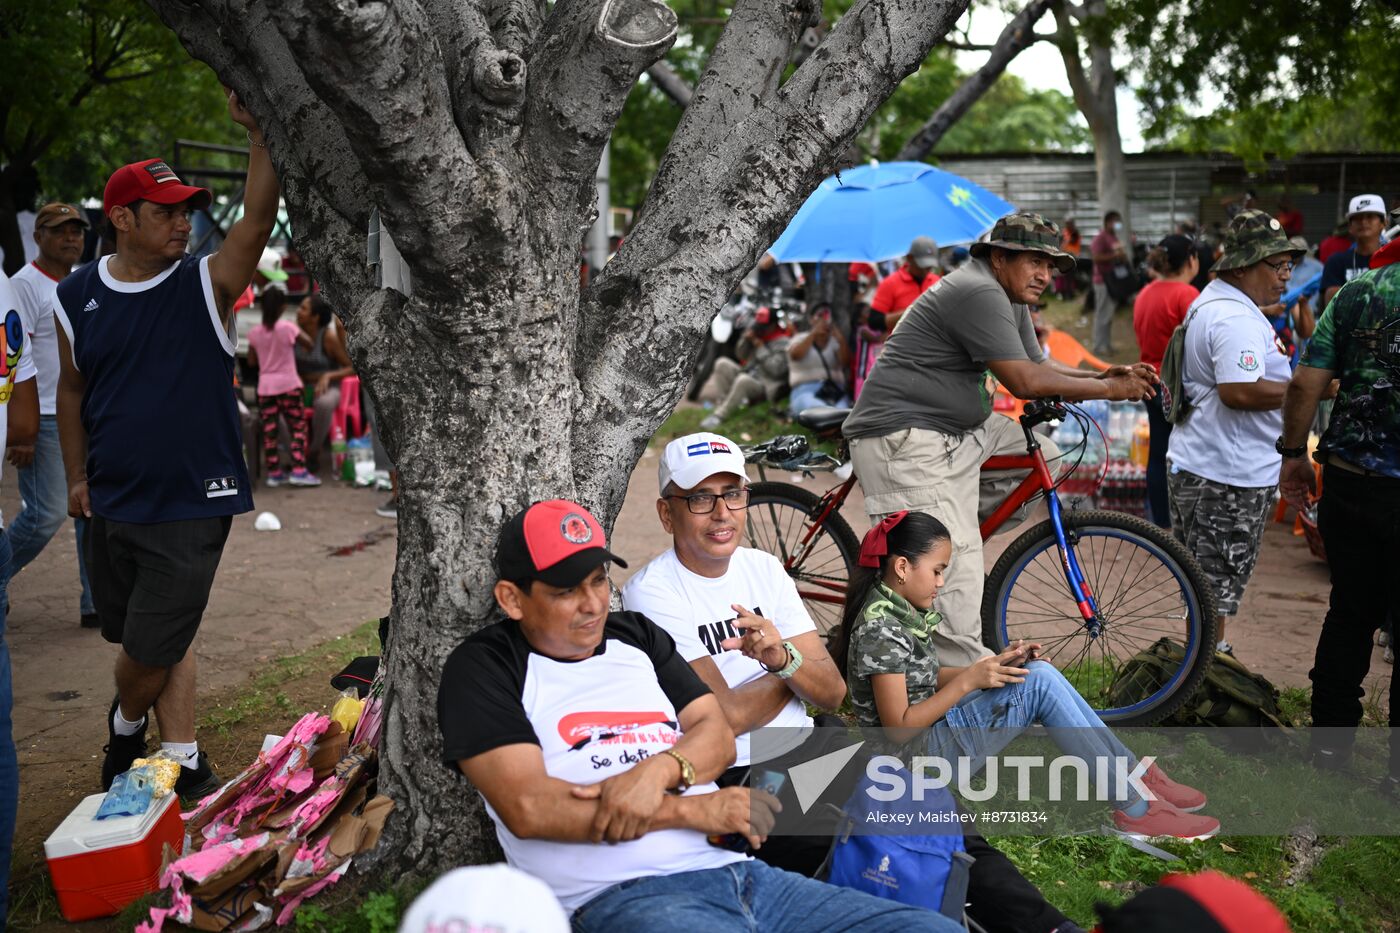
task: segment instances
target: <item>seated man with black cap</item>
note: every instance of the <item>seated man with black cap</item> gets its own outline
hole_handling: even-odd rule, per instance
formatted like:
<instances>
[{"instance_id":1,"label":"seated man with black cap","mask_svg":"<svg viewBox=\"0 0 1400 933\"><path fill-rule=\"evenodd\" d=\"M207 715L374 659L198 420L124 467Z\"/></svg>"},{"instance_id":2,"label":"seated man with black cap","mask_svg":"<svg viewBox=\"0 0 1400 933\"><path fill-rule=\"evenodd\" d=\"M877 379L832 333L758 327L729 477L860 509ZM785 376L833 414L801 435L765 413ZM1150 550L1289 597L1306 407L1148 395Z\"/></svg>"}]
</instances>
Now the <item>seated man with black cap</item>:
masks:
<instances>
[{"instance_id":1,"label":"seated man with black cap","mask_svg":"<svg viewBox=\"0 0 1400 933\"><path fill-rule=\"evenodd\" d=\"M447 658L437 704L446 762L461 771L483 795L509 863L546 881L572 916L574 930L735 929L793 930L832 929L953 931L960 928L942 916L796 876L708 842L706 835L740 834L757 847L772 821L769 805L744 788L717 789L712 782L734 759L734 737L715 698L677 653L669 635L636 613L611 613L607 562L623 563L607 550L603 528L587 510L573 502L554 500L535 504L508 520L498 541L496 599L507 618L472 635Z\"/></svg>"}]
</instances>

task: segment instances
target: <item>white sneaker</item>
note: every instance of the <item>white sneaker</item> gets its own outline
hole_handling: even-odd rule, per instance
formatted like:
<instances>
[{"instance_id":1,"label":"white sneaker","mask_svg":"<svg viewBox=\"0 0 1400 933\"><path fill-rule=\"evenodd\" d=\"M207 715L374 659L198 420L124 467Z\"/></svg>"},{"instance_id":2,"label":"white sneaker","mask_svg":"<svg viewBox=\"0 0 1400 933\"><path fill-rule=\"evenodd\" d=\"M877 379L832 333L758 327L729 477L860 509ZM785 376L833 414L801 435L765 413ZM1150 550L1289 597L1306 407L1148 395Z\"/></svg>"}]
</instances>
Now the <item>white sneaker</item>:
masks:
<instances>
[{"instance_id":1,"label":"white sneaker","mask_svg":"<svg viewBox=\"0 0 1400 933\"><path fill-rule=\"evenodd\" d=\"M721 420L718 415L712 413L706 416L700 423L700 428L707 430L712 430L720 426Z\"/></svg>"}]
</instances>

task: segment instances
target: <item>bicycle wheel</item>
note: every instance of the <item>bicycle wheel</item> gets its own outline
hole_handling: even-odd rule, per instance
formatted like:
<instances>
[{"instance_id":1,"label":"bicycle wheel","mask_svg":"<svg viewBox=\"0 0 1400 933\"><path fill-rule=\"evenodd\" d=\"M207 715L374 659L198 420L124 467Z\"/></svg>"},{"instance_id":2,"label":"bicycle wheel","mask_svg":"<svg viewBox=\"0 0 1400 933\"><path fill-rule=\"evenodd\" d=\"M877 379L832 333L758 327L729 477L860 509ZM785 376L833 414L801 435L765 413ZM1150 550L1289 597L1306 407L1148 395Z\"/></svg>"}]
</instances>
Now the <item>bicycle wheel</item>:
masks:
<instances>
[{"instance_id":1,"label":"bicycle wheel","mask_svg":"<svg viewBox=\"0 0 1400 933\"><path fill-rule=\"evenodd\" d=\"M751 485L746 531L747 545L775 555L783 562L820 634L823 638L840 623L849 581L857 566L859 543L849 524L835 511L819 525L812 524L822 511L822 500L810 491L787 483L759 482Z\"/></svg>"},{"instance_id":2,"label":"bicycle wheel","mask_svg":"<svg viewBox=\"0 0 1400 933\"><path fill-rule=\"evenodd\" d=\"M1043 644L1042 656L1060 668L1105 722L1127 725L1155 724L1182 706L1203 681L1214 654L1216 616L1213 593L1196 560L1176 539L1140 518L1107 511L1064 512L1064 533L1098 605L1101 630L1096 636L1090 633L1068 588L1057 543L1048 519L1019 536L1002 555L987 578L982 608L984 644L996 651L1021 638ZM1114 706L1108 689L1121 665L1162 637L1171 638L1186 646L1185 662L1152 694L1128 705Z\"/></svg>"}]
</instances>

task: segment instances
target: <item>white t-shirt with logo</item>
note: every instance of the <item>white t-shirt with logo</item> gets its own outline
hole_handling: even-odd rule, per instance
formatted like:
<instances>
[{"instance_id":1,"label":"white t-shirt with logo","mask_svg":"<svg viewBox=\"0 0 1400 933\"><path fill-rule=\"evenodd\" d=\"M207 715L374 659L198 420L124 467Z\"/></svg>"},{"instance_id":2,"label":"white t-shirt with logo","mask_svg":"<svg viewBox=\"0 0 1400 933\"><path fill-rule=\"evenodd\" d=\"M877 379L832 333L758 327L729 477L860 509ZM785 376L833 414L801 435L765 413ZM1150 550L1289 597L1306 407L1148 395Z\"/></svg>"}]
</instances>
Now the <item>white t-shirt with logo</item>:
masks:
<instances>
[{"instance_id":1,"label":"white t-shirt with logo","mask_svg":"<svg viewBox=\"0 0 1400 933\"><path fill-rule=\"evenodd\" d=\"M717 578L702 577L683 566L672 548L653 560L629 579L621 594L625 609L641 613L666 630L675 641L678 652L688 663L702 657L711 657L731 690L765 676L763 665L735 650L725 651L721 641L742 634L732 624L737 616L731 605L738 604L758 615L772 620L785 640L816 630L793 582L776 556L760 550L741 547L732 555L727 573ZM793 695L766 727L791 727L791 738L764 743L765 758L775 757L804 741L803 729L814 726L801 700ZM751 764L749 734L736 736L736 767Z\"/></svg>"},{"instance_id":2,"label":"white t-shirt with logo","mask_svg":"<svg viewBox=\"0 0 1400 933\"><path fill-rule=\"evenodd\" d=\"M1183 388L1193 408L1186 421L1173 427L1168 449L1168 460L1173 471L1184 470L1222 484L1244 487L1265 487L1277 484L1281 459L1274 446L1282 431L1283 411L1250 411L1231 409L1221 401L1217 387L1221 383L1253 383L1262 379L1288 383L1292 374L1288 355L1267 319L1249 297L1230 284L1218 279L1208 284L1188 310L1182 372Z\"/></svg>"},{"instance_id":3,"label":"white t-shirt with logo","mask_svg":"<svg viewBox=\"0 0 1400 933\"><path fill-rule=\"evenodd\" d=\"M11 280L11 285L21 318L33 344L34 362L37 372L40 415L56 415L56 391L60 366L55 317L52 310L58 282L31 262L23 267Z\"/></svg>"},{"instance_id":4,"label":"white t-shirt with logo","mask_svg":"<svg viewBox=\"0 0 1400 933\"><path fill-rule=\"evenodd\" d=\"M590 785L625 772L644 759L664 753L681 739L679 712L710 691L676 652L671 639L658 627L634 613L610 613L602 642L591 657L570 661L555 660L533 650L515 622L505 621L480 630L456 648L445 663L438 699L438 719L443 738L443 761L456 771L458 762L510 744L538 745L548 776L571 784ZM510 864L546 882L567 911L573 911L610 886L639 877L699 871L746 860L748 856L709 844L704 833L690 829L653 830L632 841L612 845L517 837L488 801L486 810L496 824L498 840ZM716 792L715 783L691 786L686 795Z\"/></svg>"},{"instance_id":5,"label":"white t-shirt with logo","mask_svg":"<svg viewBox=\"0 0 1400 933\"><path fill-rule=\"evenodd\" d=\"M0 271L0 453L5 450L8 431L8 406L16 384L35 378L36 374L31 340L24 326L10 282L4 274ZM18 333L21 346L11 347L11 335ZM0 457L0 472L3 472L4 459ZM0 529L4 518L0 515Z\"/></svg>"}]
</instances>

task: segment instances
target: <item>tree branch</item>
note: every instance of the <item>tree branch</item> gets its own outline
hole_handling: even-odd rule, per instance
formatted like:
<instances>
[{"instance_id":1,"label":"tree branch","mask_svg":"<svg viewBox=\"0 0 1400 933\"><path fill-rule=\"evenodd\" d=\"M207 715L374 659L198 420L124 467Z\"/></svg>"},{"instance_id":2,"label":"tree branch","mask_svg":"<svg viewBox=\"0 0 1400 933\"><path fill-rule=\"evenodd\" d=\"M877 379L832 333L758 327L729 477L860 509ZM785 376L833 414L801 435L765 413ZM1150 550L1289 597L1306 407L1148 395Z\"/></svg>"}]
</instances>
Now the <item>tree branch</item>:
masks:
<instances>
[{"instance_id":1,"label":"tree branch","mask_svg":"<svg viewBox=\"0 0 1400 933\"><path fill-rule=\"evenodd\" d=\"M544 181L562 186L590 199L594 174L604 145L639 74L665 54L675 39L677 23L674 13L660 0L559 0L527 55L533 67L527 88L523 148L534 163L534 173Z\"/></svg>"},{"instance_id":2,"label":"tree branch","mask_svg":"<svg viewBox=\"0 0 1400 933\"><path fill-rule=\"evenodd\" d=\"M773 97L790 58L792 46L803 31L820 17L821 5L817 0L737 0L721 35L659 165L652 187L666 188L673 172L686 172L695 150L713 142L706 138L716 121L735 126Z\"/></svg>"},{"instance_id":3,"label":"tree branch","mask_svg":"<svg viewBox=\"0 0 1400 933\"><path fill-rule=\"evenodd\" d=\"M939 44L941 47L957 51L982 52L991 52L997 47L994 45L980 44L967 42L955 41L945 41Z\"/></svg>"},{"instance_id":4,"label":"tree branch","mask_svg":"<svg viewBox=\"0 0 1400 933\"><path fill-rule=\"evenodd\" d=\"M748 109L743 120L732 123L722 111L694 124L695 137L685 170L654 183L640 217L620 250L585 293L575 360L582 394L574 423L589 425L588 456L575 456L575 478L580 494L606 511L620 505L630 469L640 451L636 437L647 438L676 403L700 347L700 335L727 292L788 222L806 194L834 169L847 144L904 77L913 72L966 8L967 0L860 0L831 30L822 44L770 99ZM686 116L699 108L698 93Z\"/></svg>"},{"instance_id":5,"label":"tree branch","mask_svg":"<svg viewBox=\"0 0 1400 933\"><path fill-rule=\"evenodd\" d=\"M297 47L303 77L338 120L403 254L426 279L448 282L457 271L447 265L440 243L469 241L478 173L455 121L441 53L427 17L414 2L323 3L318 0L285 0L270 7L288 41Z\"/></svg>"},{"instance_id":6,"label":"tree branch","mask_svg":"<svg viewBox=\"0 0 1400 933\"><path fill-rule=\"evenodd\" d=\"M1078 37L1066 3L1062 0L1056 0L1053 7L1058 29L1056 43L1060 50L1064 64L1068 83L1077 106L1091 124L1091 129L1095 120L1092 89L1082 61Z\"/></svg>"},{"instance_id":7,"label":"tree branch","mask_svg":"<svg viewBox=\"0 0 1400 933\"><path fill-rule=\"evenodd\" d=\"M660 90L682 109L688 107L693 98L694 92L689 83L676 72L664 59L650 66L647 70L647 74Z\"/></svg>"},{"instance_id":8,"label":"tree branch","mask_svg":"<svg viewBox=\"0 0 1400 933\"><path fill-rule=\"evenodd\" d=\"M364 247L372 190L338 120L307 86L295 56L264 11L263 21L246 30L221 28L221 21L208 11L180 0L152 0L152 7L193 56L209 64L225 85L235 88L246 105L258 116L297 235L297 245L314 275L328 280L342 275L347 282L366 281ZM358 294L332 294L342 314L351 315ZM245 44L233 45L234 37L247 39Z\"/></svg>"},{"instance_id":9,"label":"tree branch","mask_svg":"<svg viewBox=\"0 0 1400 933\"><path fill-rule=\"evenodd\" d=\"M1034 26L1050 7L1054 0L1031 0L1005 27L992 47L992 53L978 71L967 77L959 87L935 112L929 119L904 145L896 157L897 160L921 160L934 148L944 135L1000 77L1013 59L1037 39Z\"/></svg>"}]
</instances>

